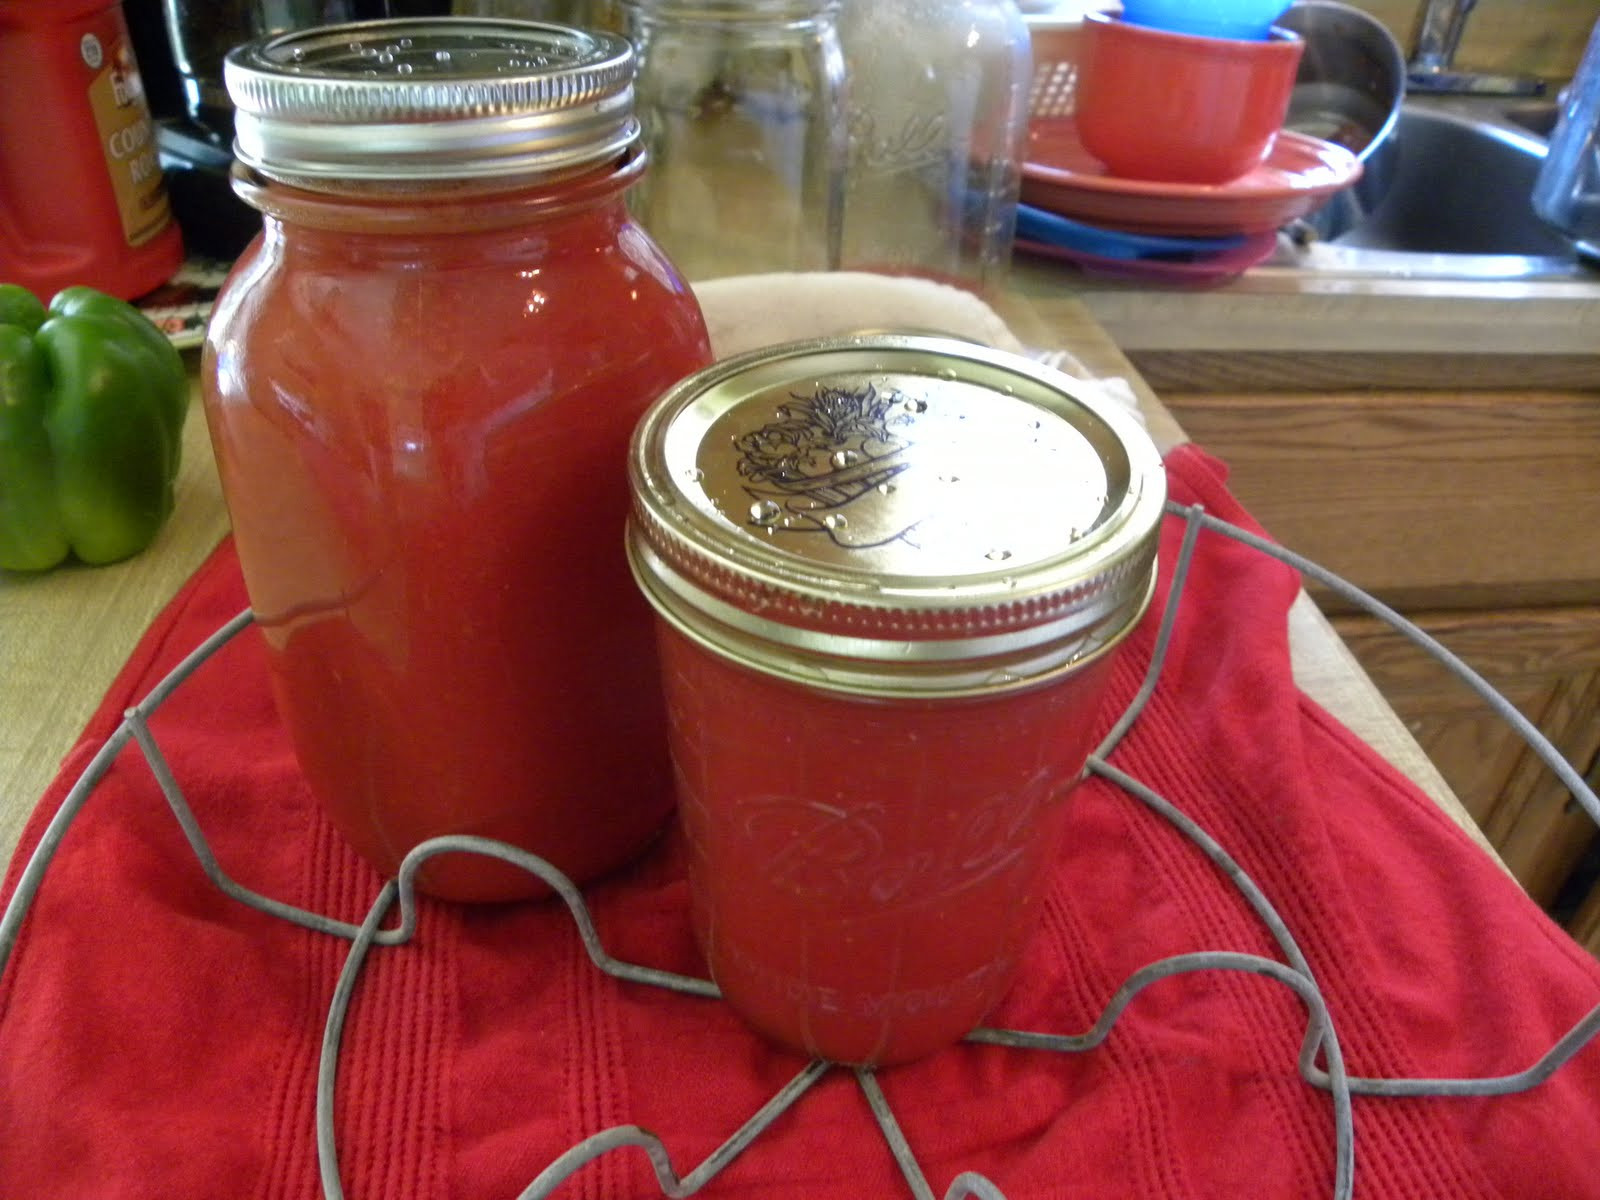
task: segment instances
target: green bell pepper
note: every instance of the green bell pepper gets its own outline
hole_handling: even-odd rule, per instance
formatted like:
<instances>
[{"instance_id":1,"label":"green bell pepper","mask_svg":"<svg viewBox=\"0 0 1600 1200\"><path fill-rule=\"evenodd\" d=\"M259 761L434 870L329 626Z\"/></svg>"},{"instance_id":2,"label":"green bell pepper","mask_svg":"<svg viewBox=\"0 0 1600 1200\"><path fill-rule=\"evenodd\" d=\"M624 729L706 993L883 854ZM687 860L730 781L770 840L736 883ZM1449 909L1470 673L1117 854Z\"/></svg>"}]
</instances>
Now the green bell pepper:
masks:
<instances>
[{"instance_id":1,"label":"green bell pepper","mask_svg":"<svg viewBox=\"0 0 1600 1200\"><path fill-rule=\"evenodd\" d=\"M138 310L121 300L86 287L66 288L46 308L27 288L0 283L0 569L34 571L52 568L72 554L85 563L104 564L131 556L148 546L172 511L189 384L181 357L166 337Z\"/></svg>"}]
</instances>

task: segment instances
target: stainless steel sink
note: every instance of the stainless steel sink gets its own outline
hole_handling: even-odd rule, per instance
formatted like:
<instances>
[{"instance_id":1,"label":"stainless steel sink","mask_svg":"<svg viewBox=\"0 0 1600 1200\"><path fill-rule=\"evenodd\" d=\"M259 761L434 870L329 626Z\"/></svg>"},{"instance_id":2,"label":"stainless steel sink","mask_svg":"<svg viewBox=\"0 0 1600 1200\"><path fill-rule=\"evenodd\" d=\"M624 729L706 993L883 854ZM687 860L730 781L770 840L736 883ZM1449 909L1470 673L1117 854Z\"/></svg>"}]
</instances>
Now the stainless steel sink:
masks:
<instances>
[{"instance_id":1,"label":"stainless steel sink","mask_svg":"<svg viewBox=\"0 0 1600 1200\"><path fill-rule=\"evenodd\" d=\"M1585 247L1579 246L1540 220L1531 208L1531 192L1547 147L1543 135L1554 122L1554 106L1502 99L1410 97L1391 138L1367 161L1368 176L1361 189L1340 195L1322 212L1288 230L1276 256L1263 268L1372 277L1471 279L1600 279Z\"/></svg>"},{"instance_id":2,"label":"stainless steel sink","mask_svg":"<svg viewBox=\"0 0 1600 1200\"><path fill-rule=\"evenodd\" d=\"M1549 139L1559 115L1558 105L1550 101L1537 102L1509 103L1503 110L1505 118L1523 130L1541 139Z\"/></svg>"}]
</instances>

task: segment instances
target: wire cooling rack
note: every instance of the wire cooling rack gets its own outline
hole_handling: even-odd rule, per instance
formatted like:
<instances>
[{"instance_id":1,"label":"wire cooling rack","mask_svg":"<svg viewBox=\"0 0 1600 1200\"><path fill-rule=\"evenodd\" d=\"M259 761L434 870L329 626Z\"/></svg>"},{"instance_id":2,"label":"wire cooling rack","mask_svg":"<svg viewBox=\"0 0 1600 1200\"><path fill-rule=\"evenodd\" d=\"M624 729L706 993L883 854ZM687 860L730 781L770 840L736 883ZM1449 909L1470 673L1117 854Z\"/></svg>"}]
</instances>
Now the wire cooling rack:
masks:
<instances>
[{"instance_id":1,"label":"wire cooling rack","mask_svg":"<svg viewBox=\"0 0 1600 1200\"><path fill-rule=\"evenodd\" d=\"M1599 1003L1527 1069L1502 1076L1452 1079L1358 1077L1348 1072L1324 995L1292 932L1261 890L1219 843L1170 802L1106 760L1138 719L1156 689L1198 537L1204 532L1229 537L1284 562L1383 620L1453 671L1520 735L1600 826L1600 802L1578 773L1522 715L1455 655L1393 610L1323 567L1193 506L1168 503L1167 512L1187 523L1149 669L1133 701L1089 759L1085 771L1108 780L1173 825L1235 886L1276 943L1283 960L1227 951L1188 953L1159 960L1129 975L1089 1030L1076 1036L980 1027L966 1040L1032 1051L1076 1054L1097 1048L1143 989L1162 979L1193 972L1241 972L1272 979L1297 996L1308 1016L1297 1067L1302 1080L1330 1097L1333 1151L1332 1196L1344 1200L1353 1196L1356 1166L1352 1098L1498 1096L1537 1088L1600 1032ZM493 840L460 836L433 839L416 847L402 862L397 878L384 884L361 925L352 925L263 896L237 883L222 870L149 728L149 717L194 670L252 621L247 609L198 647L134 707L84 771L44 833L0 922L0 973L4 972L31 903L66 832L103 774L130 740L138 745L206 876L227 896L270 915L351 943L325 1020L316 1089L316 1138L324 1200L343 1200L333 1104L341 1040L353 991L371 948L404 946L417 929L415 877L426 860L443 853L475 853L512 863L547 883L567 906L594 967L620 980L716 1000L720 994L712 982L617 960L605 949L577 886L543 859ZM663 1196L676 1200L695 1195L830 1071L850 1069L817 1060L804 1068L700 1164L680 1174L665 1143L645 1129L630 1124L600 1131L559 1155L516 1199L540 1200L596 1158L629 1147L644 1150ZM855 1078L914 1200L936 1198L872 1071L854 1070ZM981 1173L964 1172L951 1181L943 1200L1006 1200L1003 1192ZM382 924L398 902L398 922Z\"/></svg>"}]
</instances>

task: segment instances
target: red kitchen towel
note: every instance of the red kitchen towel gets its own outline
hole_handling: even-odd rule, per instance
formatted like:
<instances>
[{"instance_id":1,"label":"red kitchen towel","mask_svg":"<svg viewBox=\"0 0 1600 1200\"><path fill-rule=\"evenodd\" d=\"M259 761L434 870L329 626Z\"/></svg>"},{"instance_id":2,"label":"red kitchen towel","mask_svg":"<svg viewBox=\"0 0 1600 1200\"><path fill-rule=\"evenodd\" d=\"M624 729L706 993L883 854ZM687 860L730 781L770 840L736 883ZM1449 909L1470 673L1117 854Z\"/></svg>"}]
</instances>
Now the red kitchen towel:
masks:
<instances>
[{"instance_id":1,"label":"red kitchen towel","mask_svg":"<svg viewBox=\"0 0 1600 1200\"><path fill-rule=\"evenodd\" d=\"M1171 799L1231 851L1285 916L1322 984L1352 1072L1397 1077L1491 1076L1524 1069L1600 1000L1600 970L1426 799L1293 687L1284 628L1297 577L1255 551L1204 533L1156 697L1111 761ZM0 986L0 1198L304 1200L320 1195L314 1137L315 1072L323 1021L347 943L272 919L223 897L205 880L139 754L126 750L100 785L52 865ZM691 1171L804 1064L766 1047L716 1002L613 981L590 966L566 910L553 903L469 910L424 902L414 940L372 952L350 1009L335 1103L343 1189L349 1200L510 1200L566 1148L607 1127L637 1123L663 1138L680 1173ZM1204 972L1158 983L1138 996L1104 1046L1076 1055L966 1044L878 1078L937 1195L962 1171L981 1171L1009 1197L1294 1198L1331 1195L1334 1151L1330 1100L1296 1074L1305 1010L1282 985L1255 976ZM1230 885L1174 829L1119 789L1097 778L1080 787L1027 973L993 1023L1065 1034L1085 1031L1129 973L1166 955L1209 948L1276 955L1268 936ZM380 883L344 846L310 801L272 708L255 634L246 631L174 694L152 725L222 864L243 884L290 903L359 922ZM1498 1098L1355 1099L1357 1195L1368 1198L1600 1198L1600 1046L1588 1046L1537 1090ZM909 1195L852 1077L833 1071L704 1189L709 1199L811 1200ZM234 555L225 544L147 635L39 808L5 890L71 783L132 701L245 603ZM698 974L686 921L680 847L670 835L643 863L589 893L603 940L622 959ZM630 1148L581 1169L558 1194L602 1199L659 1195L644 1154ZM1168 460L1174 496L1247 523L1210 459L1185 449ZM1151 614L1116 668L1115 710L1133 696L1149 658L1158 613Z\"/></svg>"}]
</instances>

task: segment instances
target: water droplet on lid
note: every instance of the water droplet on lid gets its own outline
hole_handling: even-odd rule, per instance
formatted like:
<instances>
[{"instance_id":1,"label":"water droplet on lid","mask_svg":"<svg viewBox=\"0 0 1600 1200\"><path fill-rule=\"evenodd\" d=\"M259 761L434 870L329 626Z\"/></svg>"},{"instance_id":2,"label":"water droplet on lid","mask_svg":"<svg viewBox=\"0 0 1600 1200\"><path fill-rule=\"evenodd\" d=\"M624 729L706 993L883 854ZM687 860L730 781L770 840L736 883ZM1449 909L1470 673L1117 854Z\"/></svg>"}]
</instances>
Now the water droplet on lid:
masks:
<instances>
[{"instance_id":1,"label":"water droplet on lid","mask_svg":"<svg viewBox=\"0 0 1600 1200\"><path fill-rule=\"evenodd\" d=\"M831 457L831 463L835 469L842 469L853 465L861 460L861 454L857 451L850 449L842 449L835 452Z\"/></svg>"},{"instance_id":2,"label":"water droplet on lid","mask_svg":"<svg viewBox=\"0 0 1600 1200\"><path fill-rule=\"evenodd\" d=\"M377 61L382 64L387 65L394 63L394 57L392 53L386 51L377 55Z\"/></svg>"},{"instance_id":3,"label":"water droplet on lid","mask_svg":"<svg viewBox=\"0 0 1600 1200\"><path fill-rule=\"evenodd\" d=\"M292 50L291 56L292 60L297 62L305 60L305 52L303 48L298 47Z\"/></svg>"},{"instance_id":4,"label":"water droplet on lid","mask_svg":"<svg viewBox=\"0 0 1600 1200\"><path fill-rule=\"evenodd\" d=\"M759 526L768 527L774 525L782 514L782 510L776 502L769 500L764 500L751 504L749 511L750 520Z\"/></svg>"},{"instance_id":5,"label":"water droplet on lid","mask_svg":"<svg viewBox=\"0 0 1600 1200\"><path fill-rule=\"evenodd\" d=\"M695 483L701 482L705 476L704 471L697 467L692 467L684 472L684 477L687 481Z\"/></svg>"},{"instance_id":6,"label":"water droplet on lid","mask_svg":"<svg viewBox=\"0 0 1600 1200\"><path fill-rule=\"evenodd\" d=\"M400 38L399 45L400 48L410 48L413 44L413 40L408 37Z\"/></svg>"},{"instance_id":7,"label":"water droplet on lid","mask_svg":"<svg viewBox=\"0 0 1600 1200\"><path fill-rule=\"evenodd\" d=\"M876 490L883 495L889 495L897 489L893 483L885 482L878 484Z\"/></svg>"},{"instance_id":8,"label":"water droplet on lid","mask_svg":"<svg viewBox=\"0 0 1600 1200\"><path fill-rule=\"evenodd\" d=\"M1011 550L1000 548L996 548L988 551L985 556L989 560L998 562L1008 560L1013 556Z\"/></svg>"},{"instance_id":9,"label":"water droplet on lid","mask_svg":"<svg viewBox=\"0 0 1600 1200\"><path fill-rule=\"evenodd\" d=\"M830 530L838 530L847 527L848 521L845 516L838 514L829 514L823 520L823 525Z\"/></svg>"},{"instance_id":10,"label":"water droplet on lid","mask_svg":"<svg viewBox=\"0 0 1600 1200\"><path fill-rule=\"evenodd\" d=\"M948 381L953 381L957 378L957 374L955 370L950 368L946 368L939 371L939 378Z\"/></svg>"},{"instance_id":11,"label":"water droplet on lid","mask_svg":"<svg viewBox=\"0 0 1600 1200\"><path fill-rule=\"evenodd\" d=\"M434 57L436 61L443 63L451 61L451 55L449 50L440 49L435 52Z\"/></svg>"},{"instance_id":12,"label":"water droplet on lid","mask_svg":"<svg viewBox=\"0 0 1600 1200\"><path fill-rule=\"evenodd\" d=\"M960 476L953 474L941 474L938 478L940 482L953 484L960 482Z\"/></svg>"},{"instance_id":13,"label":"water droplet on lid","mask_svg":"<svg viewBox=\"0 0 1600 1200\"><path fill-rule=\"evenodd\" d=\"M927 405L926 401L920 398L910 397L904 400L903 405L904 409L908 412L915 413L921 413L927 411Z\"/></svg>"},{"instance_id":14,"label":"water droplet on lid","mask_svg":"<svg viewBox=\"0 0 1600 1200\"><path fill-rule=\"evenodd\" d=\"M413 67L407 63L399 63L396 68L397 74L406 75L413 73Z\"/></svg>"}]
</instances>

